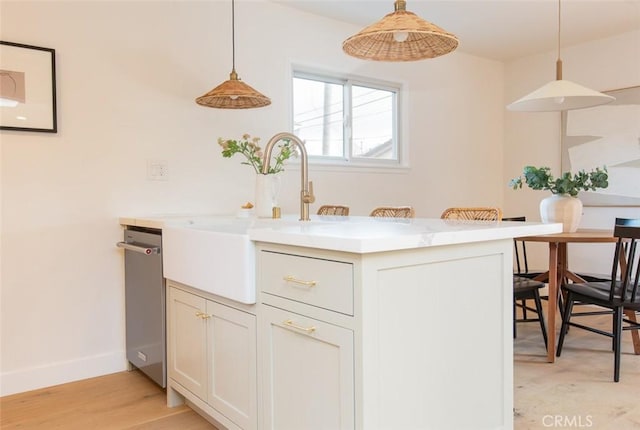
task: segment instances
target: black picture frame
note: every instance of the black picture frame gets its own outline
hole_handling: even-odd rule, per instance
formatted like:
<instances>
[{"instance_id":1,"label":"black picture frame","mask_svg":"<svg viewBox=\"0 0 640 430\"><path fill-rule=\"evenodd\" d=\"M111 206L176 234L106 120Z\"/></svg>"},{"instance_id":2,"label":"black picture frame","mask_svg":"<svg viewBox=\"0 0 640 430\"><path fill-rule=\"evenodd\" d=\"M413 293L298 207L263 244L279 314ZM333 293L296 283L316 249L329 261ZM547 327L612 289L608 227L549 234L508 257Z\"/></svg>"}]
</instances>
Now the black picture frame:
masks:
<instances>
[{"instance_id":1,"label":"black picture frame","mask_svg":"<svg viewBox=\"0 0 640 430\"><path fill-rule=\"evenodd\" d=\"M0 41L0 130L57 133L56 80L55 53L54 49L35 46L5 41Z\"/></svg>"}]
</instances>

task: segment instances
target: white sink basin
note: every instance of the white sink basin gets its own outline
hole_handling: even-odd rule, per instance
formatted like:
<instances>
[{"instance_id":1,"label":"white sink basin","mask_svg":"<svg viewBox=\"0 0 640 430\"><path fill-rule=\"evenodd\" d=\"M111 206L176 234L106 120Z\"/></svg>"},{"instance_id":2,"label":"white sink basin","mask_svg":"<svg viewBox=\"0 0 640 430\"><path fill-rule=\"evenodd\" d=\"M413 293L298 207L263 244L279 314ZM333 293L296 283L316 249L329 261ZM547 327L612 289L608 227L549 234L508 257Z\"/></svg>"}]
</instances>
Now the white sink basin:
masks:
<instances>
[{"instance_id":1,"label":"white sink basin","mask_svg":"<svg viewBox=\"0 0 640 430\"><path fill-rule=\"evenodd\" d=\"M360 222L347 223L347 217L319 217L312 221L298 221L296 216L289 216L283 219L244 219L227 216L212 216L208 217L182 218L166 223L163 227L163 265L164 277L213 294L246 304L253 304L256 300L255 269L255 246L252 239L256 232L262 231L278 237L309 237L312 242L325 241L329 244L339 241L343 238L378 237L384 239L399 228L406 230L406 226L366 218Z\"/></svg>"},{"instance_id":2,"label":"white sink basin","mask_svg":"<svg viewBox=\"0 0 640 430\"><path fill-rule=\"evenodd\" d=\"M227 218L197 221L163 227L163 265L164 277L241 303L254 304L256 298L255 275L255 247L247 232L251 224L249 220L242 220Z\"/></svg>"}]
</instances>

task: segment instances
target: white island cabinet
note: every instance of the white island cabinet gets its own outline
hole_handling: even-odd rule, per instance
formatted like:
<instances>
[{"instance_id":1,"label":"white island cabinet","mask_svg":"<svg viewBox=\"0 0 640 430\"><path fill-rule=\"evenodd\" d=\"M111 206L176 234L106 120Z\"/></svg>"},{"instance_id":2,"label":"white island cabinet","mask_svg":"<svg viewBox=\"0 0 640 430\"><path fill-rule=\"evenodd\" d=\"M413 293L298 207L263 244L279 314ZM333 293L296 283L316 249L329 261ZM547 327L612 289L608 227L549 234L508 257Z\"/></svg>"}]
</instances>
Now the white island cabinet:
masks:
<instances>
[{"instance_id":1,"label":"white island cabinet","mask_svg":"<svg viewBox=\"0 0 640 430\"><path fill-rule=\"evenodd\" d=\"M168 325L167 336L168 386L167 390L169 407L184 403L185 398L211 418L231 429L256 430L257 423L256 317L252 313L221 303L221 298L216 301L209 299L207 294L169 280L168 285L167 321Z\"/></svg>"},{"instance_id":2,"label":"white island cabinet","mask_svg":"<svg viewBox=\"0 0 640 430\"><path fill-rule=\"evenodd\" d=\"M263 385L262 428L270 430L321 429L393 430L398 429L510 429L513 423L512 334L511 311L511 240L496 241L360 255L262 243L258 247L258 285L262 307L258 315L260 363Z\"/></svg>"},{"instance_id":3,"label":"white island cabinet","mask_svg":"<svg viewBox=\"0 0 640 430\"><path fill-rule=\"evenodd\" d=\"M294 248L265 246L258 248L258 282L262 307L259 315L260 361L263 386L263 428L268 430L289 429L353 429L355 424L354 360L353 297L353 282L354 266L353 261L336 259L330 255L326 258L316 258L320 254Z\"/></svg>"},{"instance_id":4,"label":"white island cabinet","mask_svg":"<svg viewBox=\"0 0 640 430\"><path fill-rule=\"evenodd\" d=\"M392 220L363 217L325 217L308 222L257 219L247 223L245 232L255 247L255 304L243 304L181 284L181 279L169 280L168 325L169 383L167 392L169 405L179 404L183 396L202 414L231 429L288 430L427 430L489 430L513 428L512 283L513 237L561 232L561 224L450 221L435 219ZM212 218L203 223L213 241L216 221ZM198 229L199 220L188 220L183 228ZM228 226L220 229L220 234L230 234Z\"/></svg>"}]
</instances>

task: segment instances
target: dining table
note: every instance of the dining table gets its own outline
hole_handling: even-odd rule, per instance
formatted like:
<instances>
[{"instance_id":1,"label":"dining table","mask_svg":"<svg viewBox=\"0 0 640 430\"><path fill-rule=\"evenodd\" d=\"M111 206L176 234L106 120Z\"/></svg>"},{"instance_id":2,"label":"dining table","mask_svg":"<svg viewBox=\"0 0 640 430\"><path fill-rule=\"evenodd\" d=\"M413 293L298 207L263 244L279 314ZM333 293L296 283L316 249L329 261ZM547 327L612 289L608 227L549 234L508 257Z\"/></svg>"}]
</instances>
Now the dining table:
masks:
<instances>
[{"instance_id":1,"label":"dining table","mask_svg":"<svg viewBox=\"0 0 640 430\"><path fill-rule=\"evenodd\" d=\"M568 243L614 243L618 240L613 234L613 230L603 229L580 229L574 232L566 232L516 238L518 240L529 242L541 242L548 243L549 249L548 271L537 276L533 279L548 283L547 324L548 345L547 350L547 361L551 363L555 362L556 342L556 319L558 308L559 289L563 281L569 281L581 283L586 281L568 268ZM640 354L640 336L635 329L632 333L632 340L635 354ZM636 321L636 314L632 311L625 311L626 316L632 321Z\"/></svg>"}]
</instances>

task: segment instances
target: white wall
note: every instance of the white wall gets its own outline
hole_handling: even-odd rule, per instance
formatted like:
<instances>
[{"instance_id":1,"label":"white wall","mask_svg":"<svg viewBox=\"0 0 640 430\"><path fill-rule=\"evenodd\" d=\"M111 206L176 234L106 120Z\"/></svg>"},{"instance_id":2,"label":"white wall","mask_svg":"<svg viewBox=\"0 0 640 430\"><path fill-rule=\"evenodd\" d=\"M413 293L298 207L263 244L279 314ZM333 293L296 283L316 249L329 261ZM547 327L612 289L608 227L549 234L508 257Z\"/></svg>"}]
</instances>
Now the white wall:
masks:
<instances>
[{"instance_id":1,"label":"white wall","mask_svg":"<svg viewBox=\"0 0 640 430\"><path fill-rule=\"evenodd\" d=\"M143 2L1 1L0 39L56 49L59 128L57 135L1 131L1 356L1 395L124 370L123 254L114 245L121 237L120 216L172 213L234 213L243 202L253 200L254 174L237 159L223 159L216 141L218 137L237 137L246 132L266 139L288 128L290 63L295 62L407 84L406 137L410 145L411 165L407 171L385 174L310 169L315 186L318 205L332 202L349 203L354 214L366 214L375 205L412 203L420 217L437 217L445 207L463 205L502 205L504 179L502 157L504 101L502 64L457 52L434 60L404 64L383 64L356 60L341 53L341 42L360 28L308 15L271 3L243 0L236 2L236 68L241 78L273 99L270 107L245 111L214 110L197 106L193 99L227 79L231 68L229 3L217 1ZM285 213L298 211L298 170L289 168L281 204ZM147 160L167 160L170 180L162 182L146 180Z\"/></svg>"},{"instance_id":2,"label":"white wall","mask_svg":"<svg viewBox=\"0 0 640 430\"><path fill-rule=\"evenodd\" d=\"M540 200L550 194L544 191L534 191L526 188L516 191L510 190L506 185L509 179L518 176L525 165L550 166L555 175L560 174L561 162L561 113L521 113L507 112L505 123L504 168L504 213L509 216L526 215L528 220L540 221L538 209ZM570 47L562 47L563 78L596 90L604 91L640 85L640 30ZM523 58L505 65L505 105L530 92L555 78L555 63L557 56L556 51L541 55ZM610 273L612 259L612 245L575 245L570 245L570 267L580 272ZM612 228L615 217L640 217L640 207L584 207L580 228ZM533 266L537 268L547 267L547 245L533 243L527 247L535 250L532 254Z\"/></svg>"}]
</instances>

